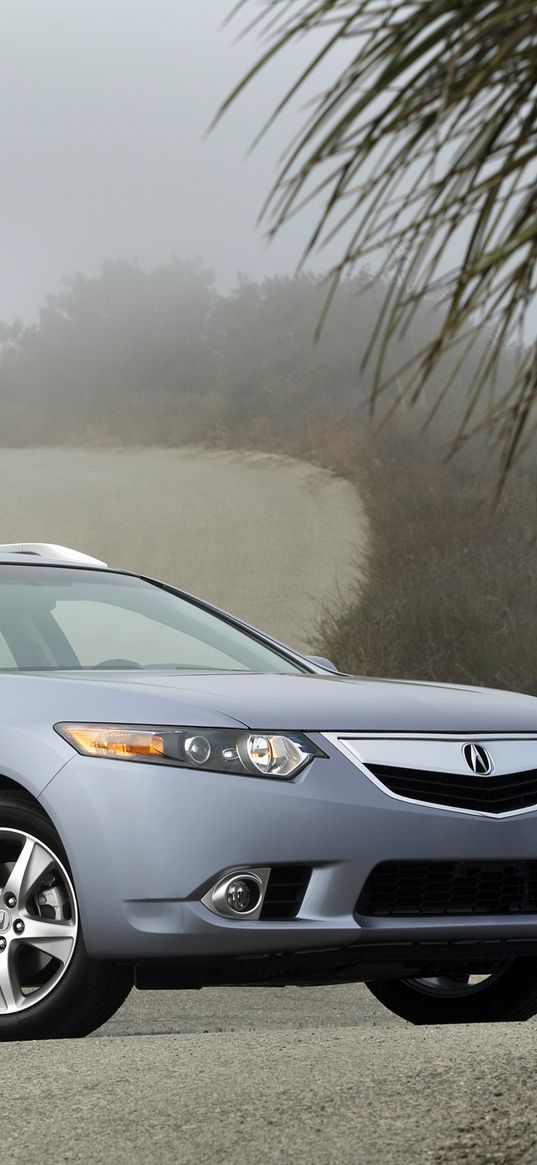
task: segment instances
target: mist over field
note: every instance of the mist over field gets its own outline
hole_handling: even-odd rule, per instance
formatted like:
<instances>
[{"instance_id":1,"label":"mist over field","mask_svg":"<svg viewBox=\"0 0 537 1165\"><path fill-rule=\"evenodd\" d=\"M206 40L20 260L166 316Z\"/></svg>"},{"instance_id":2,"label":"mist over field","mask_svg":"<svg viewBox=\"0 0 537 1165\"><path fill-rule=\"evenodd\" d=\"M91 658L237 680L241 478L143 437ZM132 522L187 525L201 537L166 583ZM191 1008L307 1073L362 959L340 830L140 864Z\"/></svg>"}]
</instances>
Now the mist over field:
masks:
<instances>
[{"instance_id":1,"label":"mist over field","mask_svg":"<svg viewBox=\"0 0 537 1165\"><path fill-rule=\"evenodd\" d=\"M136 566L151 573L152 547L176 541L168 561L175 580L220 602L278 635L334 659L342 671L535 689L535 579L537 546L534 536L535 468L531 450L510 479L499 506L493 506L499 458L481 437L451 460L446 460L488 336L479 336L473 356L458 373L456 405L443 403L440 383L412 410L399 400L397 378L371 417L372 372L362 369L362 357L378 317L378 292L363 275L342 284L318 343L312 341L326 292L318 276L274 277L256 283L243 276L228 293L217 291L209 268L175 259L148 270L133 262L108 262L96 277L73 276L59 295L49 297L35 325L5 325L1 332L0 378L1 440L16 459L4 458L4 541L55 539L76 545L87 536L98 551L98 530L115 549L114 562L129 561L133 543L123 518L133 506L132 477L145 483L144 517ZM264 485L267 507L260 522L249 520L247 472L225 519L215 521L224 488L214 469L214 450L296 457L347 480L355 501L328 510L328 528L318 519L314 494L304 497L299 479L281 468ZM181 492L176 479L159 488L160 472L146 472L140 448L154 451L154 466L167 464L164 452L191 448L206 461L207 485L202 506L195 482ZM436 304L422 307L400 348L402 358L426 335ZM162 491L177 497L177 523L163 519ZM212 589L218 567L207 566L206 545L232 592ZM18 484L30 472L25 505L15 509ZM50 505L50 521L30 504L33 492ZM88 451L69 463L60 448ZM271 597L280 593L287 610L270 609ZM110 451L106 460L89 459L89 449ZM61 513L62 538L43 532L55 529ZM188 520L181 535L180 509L188 510ZM503 369L508 380L510 355L507 351ZM115 451L131 450L130 462ZM183 562L191 564L186 584Z\"/></svg>"}]
</instances>

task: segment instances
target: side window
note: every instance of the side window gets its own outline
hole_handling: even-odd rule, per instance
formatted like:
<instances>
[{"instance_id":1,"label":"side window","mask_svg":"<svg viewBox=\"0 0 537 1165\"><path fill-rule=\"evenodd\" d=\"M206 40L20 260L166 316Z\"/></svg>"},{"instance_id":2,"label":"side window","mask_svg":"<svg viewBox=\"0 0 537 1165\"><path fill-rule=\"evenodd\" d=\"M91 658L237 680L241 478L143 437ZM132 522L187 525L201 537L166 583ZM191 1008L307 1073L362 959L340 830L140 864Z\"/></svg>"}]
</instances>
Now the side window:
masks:
<instances>
[{"instance_id":1,"label":"side window","mask_svg":"<svg viewBox=\"0 0 537 1165\"><path fill-rule=\"evenodd\" d=\"M16 668L17 664L2 632L0 630L0 669L5 669Z\"/></svg>"}]
</instances>

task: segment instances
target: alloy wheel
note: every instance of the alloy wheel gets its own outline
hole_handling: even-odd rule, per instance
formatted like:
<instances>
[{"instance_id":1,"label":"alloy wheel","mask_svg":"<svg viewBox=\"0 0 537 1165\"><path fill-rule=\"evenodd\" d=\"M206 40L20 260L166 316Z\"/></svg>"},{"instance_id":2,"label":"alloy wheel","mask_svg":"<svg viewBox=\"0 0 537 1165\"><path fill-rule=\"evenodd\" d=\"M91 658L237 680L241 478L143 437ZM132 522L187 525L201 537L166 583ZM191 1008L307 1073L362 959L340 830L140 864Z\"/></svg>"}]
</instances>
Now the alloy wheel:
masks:
<instances>
[{"instance_id":1,"label":"alloy wheel","mask_svg":"<svg viewBox=\"0 0 537 1165\"><path fill-rule=\"evenodd\" d=\"M0 1016L21 1012L44 999L63 978L74 952L78 931L78 915L75 894L69 875L62 861L46 844L22 830L3 828L0 832L0 966Z\"/></svg>"}]
</instances>

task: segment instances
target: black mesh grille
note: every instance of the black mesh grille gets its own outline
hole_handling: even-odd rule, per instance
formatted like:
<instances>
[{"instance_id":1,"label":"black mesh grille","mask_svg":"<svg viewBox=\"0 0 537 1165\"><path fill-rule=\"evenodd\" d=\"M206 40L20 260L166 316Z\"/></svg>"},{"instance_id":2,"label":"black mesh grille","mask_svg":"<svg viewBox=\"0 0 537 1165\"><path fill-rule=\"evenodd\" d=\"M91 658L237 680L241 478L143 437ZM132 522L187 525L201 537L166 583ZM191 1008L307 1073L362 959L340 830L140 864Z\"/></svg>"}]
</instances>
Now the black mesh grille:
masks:
<instances>
[{"instance_id":1,"label":"black mesh grille","mask_svg":"<svg viewBox=\"0 0 537 1165\"><path fill-rule=\"evenodd\" d=\"M300 909L311 874L311 866L292 865L273 867L270 874L264 901L260 916L261 920L283 920L295 918Z\"/></svg>"},{"instance_id":2,"label":"black mesh grille","mask_svg":"<svg viewBox=\"0 0 537 1165\"><path fill-rule=\"evenodd\" d=\"M369 875L358 900L356 913L367 916L427 916L450 915L504 915L537 913L537 861L475 862L434 861L430 862L403 861L380 863Z\"/></svg>"},{"instance_id":3,"label":"black mesh grille","mask_svg":"<svg viewBox=\"0 0 537 1165\"><path fill-rule=\"evenodd\" d=\"M387 788L397 794L411 799L459 808L471 809L497 814L537 806L537 769L500 776L486 776L451 774L378 765L368 765L369 771Z\"/></svg>"}]
</instances>

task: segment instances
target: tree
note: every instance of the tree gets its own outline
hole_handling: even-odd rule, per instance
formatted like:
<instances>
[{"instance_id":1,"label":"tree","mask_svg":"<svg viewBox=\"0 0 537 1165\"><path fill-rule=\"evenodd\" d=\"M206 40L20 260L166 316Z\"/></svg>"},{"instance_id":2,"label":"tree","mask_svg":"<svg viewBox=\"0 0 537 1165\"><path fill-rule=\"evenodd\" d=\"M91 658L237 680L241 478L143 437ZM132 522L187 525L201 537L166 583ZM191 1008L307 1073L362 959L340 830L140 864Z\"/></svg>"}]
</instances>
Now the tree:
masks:
<instances>
[{"instance_id":1,"label":"tree","mask_svg":"<svg viewBox=\"0 0 537 1165\"><path fill-rule=\"evenodd\" d=\"M272 113L269 125L302 93L310 97L301 129L289 146L264 211L273 234L307 202L322 197L319 218L305 245L304 258L334 236L341 241L340 259L333 267L325 312L342 275L354 271L358 262L368 259L382 276L393 273L367 356L375 360L375 393L397 376L400 390L416 398L430 378L441 369L444 394L449 392L479 333L476 324L488 329L487 352L467 403L459 435L463 439L483 428L502 439L505 472L528 432L537 395L537 343L524 330L536 294L537 228L537 8L534 0L263 0L253 23L265 40L262 55L224 104L221 114L260 71L280 56L285 47L304 37L312 42L312 56ZM391 343L405 332L421 300L431 297L436 303L435 326L426 344L395 374ZM496 378L502 353L508 346L516 353L515 373L483 408L483 389ZM319 70L333 69L333 78L312 101L310 88ZM237 8L253 8L253 0L241 0Z\"/></svg>"}]
</instances>

